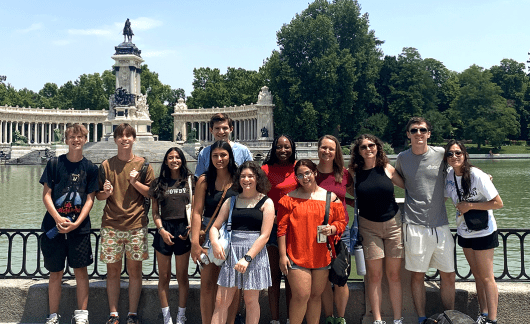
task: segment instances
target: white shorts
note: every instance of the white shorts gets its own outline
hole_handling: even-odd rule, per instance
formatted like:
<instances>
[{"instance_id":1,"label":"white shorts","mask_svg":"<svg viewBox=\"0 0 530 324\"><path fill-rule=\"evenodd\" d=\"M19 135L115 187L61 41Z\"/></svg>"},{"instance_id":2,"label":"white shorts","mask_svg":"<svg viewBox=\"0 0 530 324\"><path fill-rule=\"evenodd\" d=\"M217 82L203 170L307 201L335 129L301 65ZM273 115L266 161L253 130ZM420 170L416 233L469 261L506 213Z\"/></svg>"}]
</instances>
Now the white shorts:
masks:
<instances>
[{"instance_id":1,"label":"white shorts","mask_svg":"<svg viewBox=\"0 0 530 324\"><path fill-rule=\"evenodd\" d=\"M454 272L454 251L455 245L454 240L448 225L432 228L426 227L421 225L407 224L403 224L403 231L405 251L405 268L410 271L426 273L430 268L434 268L444 272Z\"/></svg>"}]
</instances>

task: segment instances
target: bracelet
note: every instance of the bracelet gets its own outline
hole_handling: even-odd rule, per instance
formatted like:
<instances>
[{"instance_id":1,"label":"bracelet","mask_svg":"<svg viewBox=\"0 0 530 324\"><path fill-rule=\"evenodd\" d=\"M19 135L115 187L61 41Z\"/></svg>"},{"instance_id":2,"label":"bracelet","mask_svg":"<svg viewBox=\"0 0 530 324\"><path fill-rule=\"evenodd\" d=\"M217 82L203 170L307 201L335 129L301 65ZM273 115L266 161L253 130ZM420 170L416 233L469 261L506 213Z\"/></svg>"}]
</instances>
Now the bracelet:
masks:
<instances>
[{"instance_id":1,"label":"bracelet","mask_svg":"<svg viewBox=\"0 0 530 324\"><path fill-rule=\"evenodd\" d=\"M161 230L162 230L165 228L162 226L157 228L157 231L160 235Z\"/></svg>"}]
</instances>

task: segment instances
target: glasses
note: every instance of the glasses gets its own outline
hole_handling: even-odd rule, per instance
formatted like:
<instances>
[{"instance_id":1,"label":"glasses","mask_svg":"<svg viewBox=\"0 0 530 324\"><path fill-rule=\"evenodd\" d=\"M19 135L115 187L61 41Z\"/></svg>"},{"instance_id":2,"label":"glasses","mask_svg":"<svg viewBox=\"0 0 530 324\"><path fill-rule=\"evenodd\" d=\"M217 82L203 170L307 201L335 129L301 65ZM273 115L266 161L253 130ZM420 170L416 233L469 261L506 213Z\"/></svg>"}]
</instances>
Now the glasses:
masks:
<instances>
[{"instance_id":1,"label":"glasses","mask_svg":"<svg viewBox=\"0 0 530 324\"><path fill-rule=\"evenodd\" d=\"M307 171L307 172L299 174L296 175L296 178L300 180L302 180L304 178L310 178L310 177L312 173L311 171Z\"/></svg>"},{"instance_id":2,"label":"glasses","mask_svg":"<svg viewBox=\"0 0 530 324\"><path fill-rule=\"evenodd\" d=\"M429 131L428 130L427 128L414 128L410 129L409 133L412 134L416 134L418 131L422 133L420 134L425 134Z\"/></svg>"},{"instance_id":3,"label":"glasses","mask_svg":"<svg viewBox=\"0 0 530 324\"><path fill-rule=\"evenodd\" d=\"M376 144L372 143L371 143L367 145L362 145L360 146L360 150L367 150L368 148L372 150L376 147Z\"/></svg>"},{"instance_id":4,"label":"glasses","mask_svg":"<svg viewBox=\"0 0 530 324\"><path fill-rule=\"evenodd\" d=\"M462 155L462 151L448 151L446 154L446 155L448 158L452 158L454 156L456 157L460 157Z\"/></svg>"}]
</instances>

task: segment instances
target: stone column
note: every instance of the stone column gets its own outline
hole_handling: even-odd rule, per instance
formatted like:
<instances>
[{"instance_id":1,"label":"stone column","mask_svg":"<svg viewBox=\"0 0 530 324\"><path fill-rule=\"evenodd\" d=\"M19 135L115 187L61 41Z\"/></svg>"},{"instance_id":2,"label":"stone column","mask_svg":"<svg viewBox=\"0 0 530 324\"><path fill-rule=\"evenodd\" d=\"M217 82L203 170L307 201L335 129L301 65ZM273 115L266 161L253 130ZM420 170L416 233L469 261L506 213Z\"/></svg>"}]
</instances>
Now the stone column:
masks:
<instances>
[{"instance_id":1,"label":"stone column","mask_svg":"<svg viewBox=\"0 0 530 324\"><path fill-rule=\"evenodd\" d=\"M53 140L52 137L52 123L49 123L48 126L48 143L50 143L51 144Z\"/></svg>"},{"instance_id":2,"label":"stone column","mask_svg":"<svg viewBox=\"0 0 530 324\"><path fill-rule=\"evenodd\" d=\"M27 123L23 122L22 121L22 126L21 135L24 136L25 136L25 124Z\"/></svg>"},{"instance_id":3,"label":"stone column","mask_svg":"<svg viewBox=\"0 0 530 324\"><path fill-rule=\"evenodd\" d=\"M94 132L93 133L93 142L97 142L97 129L98 125L99 124L95 123L93 125L94 129L93 127Z\"/></svg>"},{"instance_id":4,"label":"stone column","mask_svg":"<svg viewBox=\"0 0 530 324\"><path fill-rule=\"evenodd\" d=\"M32 132L31 130L32 124L31 122L28 122L28 144L32 143L31 142Z\"/></svg>"},{"instance_id":5,"label":"stone column","mask_svg":"<svg viewBox=\"0 0 530 324\"><path fill-rule=\"evenodd\" d=\"M41 125L41 139L40 143L44 144L45 142L45 127L44 123L39 124Z\"/></svg>"},{"instance_id":6,"label":"stone column","mask_svg":"<svg viewBox=\"0 0 530 324\"><path fill-rule=\"evenodd\" d=\"M0 120L0 144L4 143L3 142L3 122L4 121Z\"/></svg>"}]
</instances>

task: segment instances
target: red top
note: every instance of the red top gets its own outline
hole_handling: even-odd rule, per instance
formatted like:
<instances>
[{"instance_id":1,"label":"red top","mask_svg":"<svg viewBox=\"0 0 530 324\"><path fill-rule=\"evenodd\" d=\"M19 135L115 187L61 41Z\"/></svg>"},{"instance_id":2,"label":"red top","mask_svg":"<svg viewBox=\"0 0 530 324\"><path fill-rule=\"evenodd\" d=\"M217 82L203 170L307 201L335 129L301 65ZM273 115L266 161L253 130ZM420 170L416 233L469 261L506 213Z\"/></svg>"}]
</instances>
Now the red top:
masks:
<instances>
[{"instance_id":1,"label":"red top","mask_svg":"<svg viewBox=\"0 0 530 324\"><path fill-rule=\"evenodd\" d=\"M314 269L328 266L332 260L326 243L317 243L317 226L322 225L324 220L326 201L296 198L285 195L279 202L280 207L278 211L278 237L286 236L286 244L287 254L292 261L297 265L306 268ZM335 226L338 229L336 234L327 238L332 241L340 239L340 238L347 224L344 217L344 207L338 202L331 202L328 223Z\"/></svg>"},{"instance_id":2,"label":"red top","mask_svg":"<svg viewBox=\"0 0 530 324\"><path fill-rule=\"evenodd\" d=\"M346 187L350 186L353 182L353 179L351 175L345 167L343 170L343 178L341 183L336 183L334 173L321 173L320 170L317 174L316 181L318 185L324 189L335 193L342 203L344 208L346 223L349 224L349 217L346 205L345 199L346 191Z\"/></svg>"},{"instance_id":3,"label":"red top","mask_svg":"<svg viewBox=\"0 0 530 324\"><path fill-rule=\"evenodd\" d=\"M294 164L290 165L283 166L278 164L270 165L263 165L261 168L267 176L271 184L271 189L268 193L268 197L273 201L276 212L279 208L279 200L284 196L297 188L297 183L294 172Z\"/></svg>"}]
</instances>

